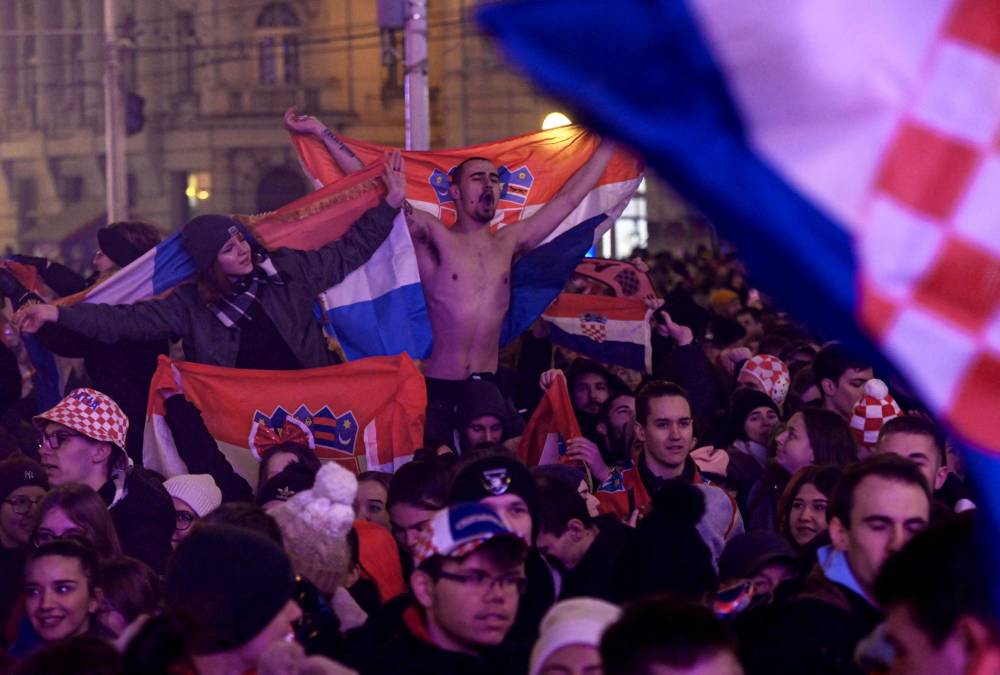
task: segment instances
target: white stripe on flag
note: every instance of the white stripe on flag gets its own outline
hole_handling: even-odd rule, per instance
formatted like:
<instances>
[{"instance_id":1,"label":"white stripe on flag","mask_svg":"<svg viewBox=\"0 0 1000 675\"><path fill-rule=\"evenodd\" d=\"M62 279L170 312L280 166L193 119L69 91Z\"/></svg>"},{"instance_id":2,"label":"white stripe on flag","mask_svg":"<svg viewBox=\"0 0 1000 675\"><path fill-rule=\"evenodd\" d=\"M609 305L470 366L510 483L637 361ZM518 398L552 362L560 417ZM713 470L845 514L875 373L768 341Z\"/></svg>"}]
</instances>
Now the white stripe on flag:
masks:
<instances>
[{"instance_id":1,"label":"white stripe on flag","mask_svg":"<svg viewBox=\"0 0 1000 675\"><path fill-rule=\"evenodd\" d=\"M388 237L365 264L348 274L343 281L323 293L325 306L331 307L343 306L375 299L403 286L420 283L414 248L404 216L401 211L395 218L393 227Z\"/></svg>"}]
</instances>

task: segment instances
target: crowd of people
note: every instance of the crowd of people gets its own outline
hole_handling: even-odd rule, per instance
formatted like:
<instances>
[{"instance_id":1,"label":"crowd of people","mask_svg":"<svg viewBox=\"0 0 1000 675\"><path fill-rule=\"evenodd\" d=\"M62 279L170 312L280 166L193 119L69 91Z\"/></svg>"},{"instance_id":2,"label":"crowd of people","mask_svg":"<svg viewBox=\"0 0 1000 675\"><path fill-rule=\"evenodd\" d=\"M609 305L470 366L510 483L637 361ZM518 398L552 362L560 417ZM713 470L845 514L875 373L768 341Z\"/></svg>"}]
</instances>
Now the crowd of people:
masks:
<instances>
[{"instance_id":1,"label":"crowd of people","mask_svg":"<svg viewBox=\"0 0 1000 675\"><path fill-rule=\"evenodd\" d=\"M408 208L399 154L385 159L385 201L363 215L343 238L315 251L257 250L228 215L199 216L184 226L182 240L197 277L163 298L127 305L53 304L128 265L160 241L157 228L138 222L112 223L100 231L92 279L43 258L14 257L44 283L31 289L9 264L0 270L6 325L0 356L0 567L0 638L5 666L16 673L411 673L529 673L533 675L956 673L1000 673L1000 639L991 604L989 567L976 535L976 496L947 437L900 380L874 370L838 342L822 342L752 288L736 255L702 248L687 253L638 251L632 266L652 284L652 372L640 373L579 356L553 343L542 321L502 352L496 344L512 260L524 246L544 237L593 184L611 155L604 147L575 175L551 208L505 238L487 239L499 191L496 167L482 157L462 164L451 178L460 221L451 231ZM255 481L235 470L182 390L162 391L166 420L188 473L164 476L143 467L143 429L149 385L159 355L181 350L187 360L235 368L292 370L336 364L312 311L314 296L363 264L385 238L402 208L417 244L436 346L429 361L426 445L393 474L369 471L356 475L295 440L263 449ZM581 435L560 439L559 462L528 467L518 437L550 387L566 387ZM61 392L53 391L40 368L39 353L83 360ZM348 171L356 157L316 120L290 115L287 123L321 138Z\"/></svg>"}]
</instances>

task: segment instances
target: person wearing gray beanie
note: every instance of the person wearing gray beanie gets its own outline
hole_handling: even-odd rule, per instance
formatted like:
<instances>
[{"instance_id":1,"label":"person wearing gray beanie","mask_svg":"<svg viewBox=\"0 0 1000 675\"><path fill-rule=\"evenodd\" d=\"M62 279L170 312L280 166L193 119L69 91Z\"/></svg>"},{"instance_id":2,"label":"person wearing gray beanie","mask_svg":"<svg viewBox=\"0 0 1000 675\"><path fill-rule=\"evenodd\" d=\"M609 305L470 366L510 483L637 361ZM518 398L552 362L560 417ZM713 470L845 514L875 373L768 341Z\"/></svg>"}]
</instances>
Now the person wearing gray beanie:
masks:
<instances>
[{"instance_id":1,"label":"person wearing gray beanie","mask_svg":"<svg viewBox=\"0 0 1000 675\"><path fill-rule=\"evenodd\" d=\"M187 623L191 630L190 647L198 673L246 672L255 668L260 655L274 642L288 639L293 633L292 624L301 617L301 611L292 599L294 581L291 563L283 550L268 538L246 529L227 525L199 524L178 546L167 570L164 598L165 611Z\"/></svg>"},{"instance_id":2,"label":"person wearing gray beanie","mask_svg":"<svg viewBox=\"0 0 1000 675\"><path fill-rule=\"evenodd\" d=\"M186 361L220 366L269 370L291 370L328 366L339 360L330 349L313 309L317 295L343 281L351 272L365 264L388 235L405 196L406 183L401 156L397 153L387 159L382 180L387 188L385 199L359 217L343 236L315 250L304 251L280 248L265 252L249 244L247 229L231 217L219 214L199 216L186 224L180 237L195 276L194 282L181 284L164 297L132 304L112 305L84 302L68 307L40 304L22 307L14 321L22 332L31 334L50 322L90 338L112 343L124 339L143 341L181 337ZM378 178L372 178L371 189L378 189Z\"/></svg>"}]
</instances>

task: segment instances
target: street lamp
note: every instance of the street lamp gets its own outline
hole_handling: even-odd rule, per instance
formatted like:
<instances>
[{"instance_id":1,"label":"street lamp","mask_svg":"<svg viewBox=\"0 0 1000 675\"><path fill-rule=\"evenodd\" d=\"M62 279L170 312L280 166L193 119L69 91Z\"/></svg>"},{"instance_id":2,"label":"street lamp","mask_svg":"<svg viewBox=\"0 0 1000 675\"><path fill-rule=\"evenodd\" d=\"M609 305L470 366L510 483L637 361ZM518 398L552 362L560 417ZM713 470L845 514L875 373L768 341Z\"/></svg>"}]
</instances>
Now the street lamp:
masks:
<instances>
[{"instance_id":1,"label":"street lamp","mask_svg":"<svg viewBox=\"0 0 1000 675\"><path fill-rule=\"evenodd\" d=\"M542 123L542 130L548 130L559 127L571 125L572 121L564 113L555 111L557 112L550 112L544 119Z\"/></svg>"}]
</instances>

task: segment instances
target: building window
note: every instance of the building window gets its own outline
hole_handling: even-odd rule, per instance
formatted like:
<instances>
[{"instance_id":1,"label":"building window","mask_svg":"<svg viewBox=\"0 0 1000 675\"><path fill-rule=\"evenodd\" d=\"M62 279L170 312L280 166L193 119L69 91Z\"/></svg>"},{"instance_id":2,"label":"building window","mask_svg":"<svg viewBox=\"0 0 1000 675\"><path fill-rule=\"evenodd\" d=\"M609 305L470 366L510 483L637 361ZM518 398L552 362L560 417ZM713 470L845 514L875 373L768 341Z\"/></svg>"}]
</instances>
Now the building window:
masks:
<instances>
[{"instance_id":1,"label":"building window","mask_svg":"<svg viewBox=\"0 0 1000 675\"><path fill-rule=\"evenodd\" d=\"M295 84L300 81L299 48L299 39L302 31L300 20L292 7L286 3L272 3L263 8L257 18L255 35L257 40L259 75L259 83L266 85Z\"/></svg>"},{"instance_id":2,"label":"building window","mask_svg":"<svg viewBox=\"0 0 1000 675\"><path fill-rule=\"evenodd\" d=\"M69 205L76 204L82 201L84 186L84 177L77 175L69 175L61 177L59 187L60 197L64 204Z\"/></svg>"},{"instance_id":3,"label":"building window","mask_svg":"<svg viewBox=\"0 0 1000 675\"><path fill-rule=\"evenodd\" d=\"M194 14L189 11L181 11L176 13L176 37L178 49L177 87L179 93L191 93L194 89L196 35Z\"/></svg>"},{"instance_id":4,"label":"building window","mask_svg":"<svg viewBox=\"0 0 1000 675\"><path fill-rule=\"evenodd\" d=\"M647 197L646 181L644 177L636 192L620 216L608 232L603 235L598 252L601 257L623 259L630 257L633 250L646 247L648 242Z\"/></svg>"}]
</instances>

